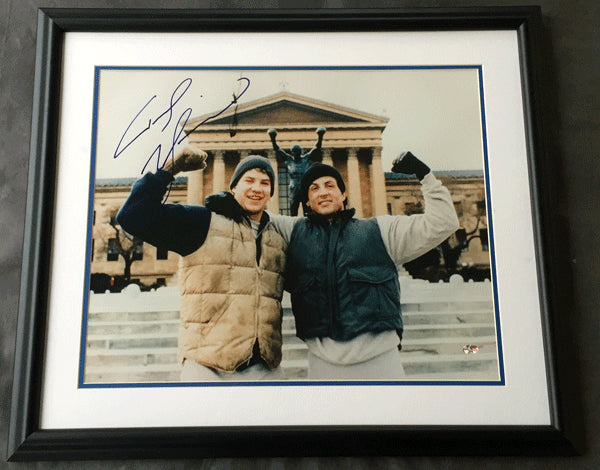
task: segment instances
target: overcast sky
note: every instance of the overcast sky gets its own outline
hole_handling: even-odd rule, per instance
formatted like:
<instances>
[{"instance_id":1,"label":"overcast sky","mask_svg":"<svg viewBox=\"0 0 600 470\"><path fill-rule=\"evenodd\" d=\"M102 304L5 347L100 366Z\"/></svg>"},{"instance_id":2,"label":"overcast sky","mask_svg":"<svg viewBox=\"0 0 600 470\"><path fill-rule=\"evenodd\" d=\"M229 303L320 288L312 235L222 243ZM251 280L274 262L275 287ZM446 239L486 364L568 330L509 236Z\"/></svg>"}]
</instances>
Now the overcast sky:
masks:
<instances>
[{"instance_id":1,"label":"overcast sky","mask_svg":"<svg viewBox=\"0 0 600 470\"><path fill-rule=\"evenodd\" d=\"M161 143L163 161L170 147L178 121L189 107L189 119L221 110L231 102L233 92L240 93L246 86L247 81L239 81L240 77L248 78L250 85L238 102L245 103L285 90L289 92L388 118L389 122L383 134L383 171L389 171L393 157L409 149L435 170L483 169L482 121L477 69L323 70L103 70L100 74L96 162L96 178L109 178L138 176L156 147ZM159 155L155 154L146 170L155 170ZM176 101L171 112L164 114L170 107L171 101Z\"/></svg>"}]
</instances>

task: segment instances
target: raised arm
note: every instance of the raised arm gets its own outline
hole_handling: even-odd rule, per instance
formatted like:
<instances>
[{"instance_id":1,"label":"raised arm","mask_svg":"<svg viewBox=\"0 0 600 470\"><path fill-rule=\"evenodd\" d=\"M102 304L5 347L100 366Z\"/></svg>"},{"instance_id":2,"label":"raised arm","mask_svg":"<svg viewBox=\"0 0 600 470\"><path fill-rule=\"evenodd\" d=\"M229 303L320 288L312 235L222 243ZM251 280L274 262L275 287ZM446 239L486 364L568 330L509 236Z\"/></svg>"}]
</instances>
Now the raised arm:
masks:
<instances>
[{"instance_id":1,"label":"raised arm","mask_svg":"<svg viewBox=\"0 0 600 470\"><path fill-rule=\"evenodd\" d=\"M419 256L436 247L457 230L459 223L449 191L434 176L427 165L421 161L410 152L406 152L394 161L392 171L400 173L413 174L417 176L421 182L423 195L425 203L425 210L423 214L391 216L379 216L377 219L386 248L398 266Z\"/></svg>"},{"instance_id":2,"label":"raised arm","mask_svg":"<svg viewBox=\"0 0 600 470\"><path fill-rule=\"evenodd\" d=\"M316 131L316 132L318 136L317 142L315 146L315 149L321 149L322 145L323 137L326 132L326 129L323 127L319 127Z\"/></svg>"},{"instance_id":3,"label":"raised arm","mask_svg":"<svg viewBox=\"0 0 600 470\"><path fill-rule=\"evenodd\" d=\"M162 200L176 173L193 169L204 168L206 156L204 152L199 154L186 148L171 161L167 162L164 168L154 173L148 173L134 184L130 194L117 215L117 222L128 233L152 245L185 255L189 254L197 249L204 242L210 224L211 212L203 206L190 206L178 204L167 204Z\"/></svg>"},{"instance_id":4,"label":"raised arm","mask_svg":"<svg viewBox=\"0 0 600 470\"><path fill-rule=\"evenodd\" d=\"M282 160L286 165L289 160L293 161L294 159L293 155L290 154L281 149L277 142L276 143L277 130L273 129L269 129L268 133L271 140L272 146L275 151L276 156Z\"/></svg>"},{"instance_id":5,"label":"raised arm","mask_svg":"<svg viewBox=\"0 0 600 470\"><path fill-rule=\"evenodd\" d=\"M304 158L308 158L311 159L315 158L314 155L316 155L320 152L322 147L323 137L327 130L323 127L319 127L316 131L318 138L316 143L314 147L308 152L304 155Z\"/></svg>"},{"instance_id":6,"label":"raised arm","mask_svg":"<svg viewBox=\"0 0 600 470\"><path fill-rule=\"evenodd\" d=\"M276 141L277 131L276 129L269 129L268 132L272 145L273 149L277 151L281 149L280 148Z\"/></svg>"}]
</instances>

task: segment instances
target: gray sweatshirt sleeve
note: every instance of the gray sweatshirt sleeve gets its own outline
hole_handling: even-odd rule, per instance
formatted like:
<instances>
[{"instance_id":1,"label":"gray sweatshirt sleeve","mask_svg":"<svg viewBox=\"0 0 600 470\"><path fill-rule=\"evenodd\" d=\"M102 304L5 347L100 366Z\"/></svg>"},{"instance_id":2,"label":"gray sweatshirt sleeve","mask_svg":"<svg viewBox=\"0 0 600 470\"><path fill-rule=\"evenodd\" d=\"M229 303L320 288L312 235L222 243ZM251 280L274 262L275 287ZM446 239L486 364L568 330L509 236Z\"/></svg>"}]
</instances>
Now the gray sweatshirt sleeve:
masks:
<instances>
[{"instance_id":1,"label":"gray sweatshirt sleeve","mask_svg":"<svg viewBox=\"0 0 600 470\"><path fill-rule=\"evenodd\" d=\"M459 223L449 191L436 178L430 171L421 181L423 194L425 202L425 210L424 214L389 216L380 216L376 217L385 247L395 263L399 266L418 257L437 246L441 243L458 229Z\"/></svg>"},{"instance_id":2,"label":"gray sweatshirt sleeve","mask_svg":"<svg viewBox=\"0 0 600 470\"><path fill-rule=\"evenodd\" d=\"M275 229L284 239L287 245L289 244L292 232L294 227L297 222L303 218L302 216L290 216L282 215L274 213L267 211L270 219L270 223L272 223Z\"/></svg>"}]
</instances>

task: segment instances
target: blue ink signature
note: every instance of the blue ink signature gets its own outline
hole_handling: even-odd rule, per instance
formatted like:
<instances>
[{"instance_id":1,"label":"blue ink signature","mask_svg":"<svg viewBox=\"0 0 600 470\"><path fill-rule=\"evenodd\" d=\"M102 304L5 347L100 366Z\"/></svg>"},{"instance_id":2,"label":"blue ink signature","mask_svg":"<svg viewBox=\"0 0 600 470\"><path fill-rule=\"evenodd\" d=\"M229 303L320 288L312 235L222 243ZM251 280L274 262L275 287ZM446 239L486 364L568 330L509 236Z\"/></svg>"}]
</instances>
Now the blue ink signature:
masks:
<instances>
[{"instance_id":1,"label":"blue ink signature","mask_svg":"<svg viewBox=\"0 0 600 470\"><path fill-rule=\"evenodd\" d=\"M218 117L235 105L235 110L229 136L234 137L237 120L237 107L239 98L243 96L250 86L250 80L244 76L236 80L246 86L238 94L234 93L232 101L224 108L215 114L208 117L198 124L186 134L182 136L185 127L192 113L192 108L187 107L176 121L170 147L164 159L161 164L162 144L158 145L150 155L143 167L141 173L145 171L150 162L156 157L156 169L161 170L170 158L174 160L176 146L181 144L192 133L205 123ZM153 119L149 117L145 127L132 137L128 135L131 129L149 106L158 97L154 94L142 107L127 127L116 147L113 157L115 159L122 155L132 144L164 118L167 118L161 130L161 134L165 131L173 119L174 109L187 92L192 84L192 78L187 78L179 83L171 95L169 106L163 112Z\"/></svg>"}]
</instances>

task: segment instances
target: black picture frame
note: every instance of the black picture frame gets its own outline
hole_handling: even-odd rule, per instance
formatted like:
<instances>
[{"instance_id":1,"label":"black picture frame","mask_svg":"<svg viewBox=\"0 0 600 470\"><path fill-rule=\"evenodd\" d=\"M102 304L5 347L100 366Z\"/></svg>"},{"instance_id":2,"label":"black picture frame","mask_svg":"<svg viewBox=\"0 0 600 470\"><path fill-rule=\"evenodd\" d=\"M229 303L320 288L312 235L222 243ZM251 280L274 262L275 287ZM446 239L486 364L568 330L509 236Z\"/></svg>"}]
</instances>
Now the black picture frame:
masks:
<instances>
[{"instance_id":1,"label":"black picture frame","mask_svg":"<svg viewBox=\"0 0 600 470\"><path fill-rule=\"evenodd\" d=\"M36 460L277 456L405 455L571 455L577 452L567 434L560 406L561 398L554 364L552 319L557 305L555 285L560 277L548 255L559 242L551 211L554 200L549 184L553 177L553 163L547 159L544 147L544 116L541 108L543 84L542 18L539 7L510 7L504 8L420 9L400 10L182 10L44 9L39 11L34 100L25 233L10 427L8 439L8 456L11 461ZM536 243L545 352L549 364L547 372L552 422L549 426L336 426L165 428L43 430L39 422L49 280L50 241L52 236L56 181L57 133L64 34L71 31L105 32L286 31L393 31L492 30L509 29L518 32L528 151L528 163L532 177L530 186Z\"/></svg>"}]
</instances>

